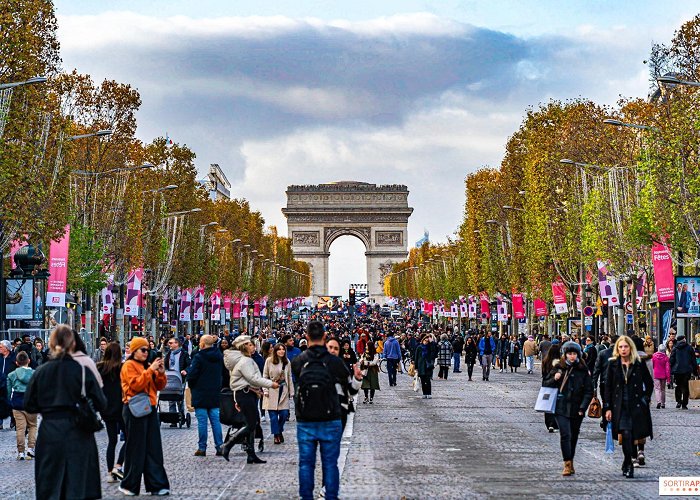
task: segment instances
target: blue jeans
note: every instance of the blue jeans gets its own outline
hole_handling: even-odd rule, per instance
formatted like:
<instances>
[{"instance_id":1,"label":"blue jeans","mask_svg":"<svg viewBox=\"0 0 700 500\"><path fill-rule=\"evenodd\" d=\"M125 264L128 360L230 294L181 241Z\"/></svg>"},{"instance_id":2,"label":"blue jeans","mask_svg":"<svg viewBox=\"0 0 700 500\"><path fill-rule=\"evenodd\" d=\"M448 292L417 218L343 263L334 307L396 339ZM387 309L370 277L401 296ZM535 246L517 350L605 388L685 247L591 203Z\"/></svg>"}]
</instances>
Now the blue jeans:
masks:
<instances>
[{"instance_id":1,"label":"blue jeans","mask_svg":"<svg viewBox=\"0 0 700 500\"><path fill-rule=\"evenodd\" d=\"M323 478L325 489L325 499L330 500L338 499L339 483L339 477L338 460L340 452L340 443L342 435L342 428L341 419L323 422L305 422L297 421L297 435L299 454L299 494L302 500L314 500L314 476L317 444L320 444Z\"/></svg>"},{"instance_id":2,"label":"blue jeans","mask_svg":"<svg viewBox=\"0 0 700 500\"><path fill-rule=\"evenodd\" d=\"M268 410L270 421L271 434L275 435L282 434L284 430L284 425L287 420L289 416L289 410Z\"/></svg>"},{"instance_id":3,"label":"blue jeans","mask_svg":"<svg viewBox=\"0 0 700 500\"><path fill-rule=\"evenodd\" d=\"M198 447L199 450L206 451L207 445L207 437L208 429L207 420L210 420L215 446L217 450L223 445L223 439L219 413L219 408L213 408L209 409L203 408L195 408L195 413L198 425L198 436L199 440Z\"/></svg>"},{"instance_id":4,"label":"blue jeans","mask_svg":"<svg viewBox=\"0 0 700 500\"><path fill-rule=\"evenodd\" d=\"M460 370L461 354L459 353L453 353L454 366L453 369L454 372L459 372Z\"/></svg>"}]
</instances>

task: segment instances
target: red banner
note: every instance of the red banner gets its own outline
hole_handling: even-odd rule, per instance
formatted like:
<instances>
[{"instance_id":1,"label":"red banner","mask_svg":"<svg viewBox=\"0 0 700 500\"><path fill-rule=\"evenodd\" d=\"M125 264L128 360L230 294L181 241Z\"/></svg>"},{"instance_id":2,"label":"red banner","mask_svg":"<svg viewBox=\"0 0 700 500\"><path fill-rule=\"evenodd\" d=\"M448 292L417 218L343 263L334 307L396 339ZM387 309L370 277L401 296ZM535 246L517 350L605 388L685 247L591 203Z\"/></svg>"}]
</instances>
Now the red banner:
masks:
<instances>
[{"instance_id":1,"label":"red banner","mask_svg":"<svg viewBox=\"0 0 700 500\"><path fill-rule=\"evenodd\" d=\"M516 319L523 319L526 317L524 309L524 301L522 293L514 293L512 296L512 302L513 314Z\"/></svg>"},{"instance_id":2,"label":"red banner","mask_svg":"<svg viewBox=\"0 0 700 500\"><path fill-rule=\"evenodd\" d=\"M230 292L228 292L224 295L223 306L225 313L225 319L228 320L231 318L231 314L232 296Z\"/></svg>"},{"instance_id":3,"label":"red banner","mask_svg":"<svg viewBox=\"0 0 700 500\"><path fill-rule=\"evenodd\" d=\"M559 281L552 283L552 290L556 314L563 314L568 312L567 300L566 295L566 287L564 283Z\"/></svg>"},{"instance_id":4,"label":"red banner","mask_svg":"<svg viewBox=\"0 0 700 500\"><path fill-rule=\"evenodd\" d=\"M259 300L255 300L254 303L253 317L259 317L260 315L260 307L261 305Z\"/></svg>"},{"instance_id":5,"label":"red banner","mask_svg":"<svg viewBox=\"0 0 700 500\"><path fill-rule=\"evenodd\" d=\"M546 302L540 298L535 298L534 301L533 306L534 304L535 315L539 317L543 316L547 316L548 312L548 308Z\"/></svg>"},{"instance_id":6,"label":"red banner","mask_svg":"<svg viewBox=\"0 0 700 500\"><path fill-rule=\"evenodd\" d=\"M69 250L70 232L69 224L65 229L65 235L59 241L51 241L49 257L49 270L50 276L47 283L47 288L46 305L49 307L65 307L65 302L67 287L67 277Z\"/></svg>"},{"instance_id":7,"label":"red banner","mask_svg":"<svg viewBox=\"0 0 700 500\"><path fill-rule=\"evenodd\" d=\"M655 283L655 287L658 301L663 302L669 301L674 302L674 284L673 265L670 253L667 247L660 243L655 243L652 247L652 259L654 271Z\"/></svg>"},{"instance_id":8,"label":"red banner","mask_svg":"<svg viewBox=\"0 0 700 500\"><path fill-rule=\"evenodd\" d=\"M484 292L480 293L481 313L481 318L486 319L490 318L490 303L488 294Z\"/></svg>"}]
</instances>

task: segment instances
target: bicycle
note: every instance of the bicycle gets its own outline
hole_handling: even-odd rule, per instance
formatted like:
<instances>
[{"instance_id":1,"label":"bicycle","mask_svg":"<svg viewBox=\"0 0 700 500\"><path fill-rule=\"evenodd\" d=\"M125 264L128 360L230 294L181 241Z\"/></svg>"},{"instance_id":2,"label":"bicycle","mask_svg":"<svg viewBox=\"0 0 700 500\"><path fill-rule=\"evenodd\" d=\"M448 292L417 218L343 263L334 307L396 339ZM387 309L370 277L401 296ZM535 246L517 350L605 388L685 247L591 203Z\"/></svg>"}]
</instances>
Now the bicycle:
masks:
<instances>
[{"instance_id":1,"label":"bicycle","mask_svg":"<svg viewBox=\"0 0 700 500\"><path fill-rule=\"evenodd\" d=\"M407 373L409 367L412 361L410 353L406 351L403 356L402 362L397 365L398 373ZM387 366L386 358L381 358L378 365L381 373L388 373L386 366Z\"/></svg>"}]
</instances>

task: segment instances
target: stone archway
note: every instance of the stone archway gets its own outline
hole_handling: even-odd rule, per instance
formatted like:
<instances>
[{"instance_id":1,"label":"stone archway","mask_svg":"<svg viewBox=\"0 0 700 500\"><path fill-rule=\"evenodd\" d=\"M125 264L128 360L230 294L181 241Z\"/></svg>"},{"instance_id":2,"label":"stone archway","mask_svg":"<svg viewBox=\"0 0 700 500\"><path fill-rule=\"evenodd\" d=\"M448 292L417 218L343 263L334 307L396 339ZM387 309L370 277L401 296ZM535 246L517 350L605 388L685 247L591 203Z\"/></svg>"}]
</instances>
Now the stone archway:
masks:
<instances>
[{"instance_id":1,"label":"stone archway","mask_svg":"<svg viewBox=\"0 0 700 500\"><path fill-rule=\"evenodd\" d=\"M384 303L383 280L393 264L407 258L407 223L414 209L408 206L408 188L404 185L380 185L350 181L313 185L294 185L287 188L287 205L282 211L287 219L289 235L292 239L292 247L295 257L310 264L312 272L312 293L315 301L320 296L328 294L328 261L330 245L340 236L353 235L360 239L366 247L367 274L369 299L378 303Z\"/></svg>"}]
</instances>

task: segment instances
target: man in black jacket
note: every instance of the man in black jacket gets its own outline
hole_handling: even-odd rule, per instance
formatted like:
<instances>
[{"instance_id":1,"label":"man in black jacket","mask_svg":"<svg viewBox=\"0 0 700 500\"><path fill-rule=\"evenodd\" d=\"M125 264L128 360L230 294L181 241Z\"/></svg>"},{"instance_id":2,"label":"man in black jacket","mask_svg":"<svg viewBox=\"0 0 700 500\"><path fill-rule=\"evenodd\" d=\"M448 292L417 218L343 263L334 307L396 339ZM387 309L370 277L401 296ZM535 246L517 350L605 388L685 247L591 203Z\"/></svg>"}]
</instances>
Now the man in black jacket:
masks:
<instances>
[{"instance_id":1,"label":"man in black jacket","mask_svg":"<svg viewBox=\"0 0 700 500\"><path fill-rule=\"evenodd\" d=\"M464 344L464 340L461 334L457 333L454 337L454 339L452 343L454 364L453 367L453 373L461 373L460 366L461 357L463 352Z\"/></svg>"},{"instance_id":2,"label":"man in black jacket","mask_svg":"<svg viewBox=\"0 0 700 500\"><path fill-rule=\"evenodd\" d=\"M674 377L676 386L675 390L676 408L688 409L689 393L689 380L696 368L696 364L694 352L691 346L689 346L684 335L679 333L676 338L677 341L672 351L670 358L670 362L671 372Z\"/></svg>"},{"instance_id":3,"label":"man in black jacket","mask_svg":"<svg viewBox=\"0 0 700 500\"><path fill-rule=\"evenodd\" d=\"M192 404L195 409L198 425L198 448L194 456L205 456L207 445L207 420L210 422L217 456L223 455L221 448L223 441L219 411L223 358L221 351L215 345L216 337L212 335L204 335L200 340L200 348L193 357L188 372L187 379L192 395Z\"/></svg>"},{"instance_id":4,"label":"man in black jacket","mask_svg":"<svg viewBox=\"0 0 700 500\"><path fill-rule=\"evenodd\" d=\"M337 463L340 452L340 442L342 437L341 408L336 384L343 390L358 392L362 379L359 363L355 365L353 377L342 359L329 353L325 346L325 333L323 324L318 321L311 321L307 327L308 349L291 361L292 371L298 382L298 388L295 398L295 410L297 422L297 435L299 454L299 494L302 500L313 499L316 447L320 445L325 499L337 499L339 487L339 472Z\"/></svg>"}]
</instances>

